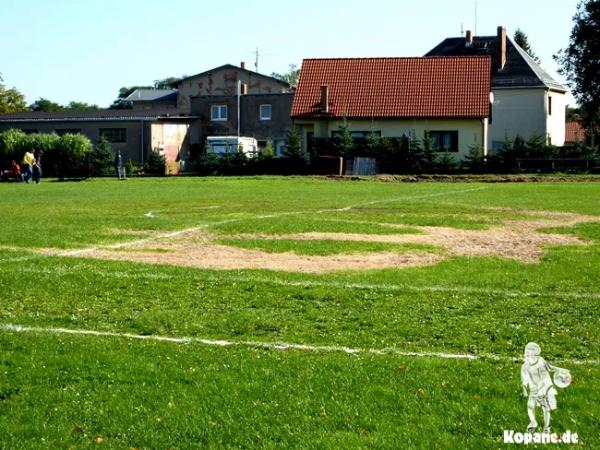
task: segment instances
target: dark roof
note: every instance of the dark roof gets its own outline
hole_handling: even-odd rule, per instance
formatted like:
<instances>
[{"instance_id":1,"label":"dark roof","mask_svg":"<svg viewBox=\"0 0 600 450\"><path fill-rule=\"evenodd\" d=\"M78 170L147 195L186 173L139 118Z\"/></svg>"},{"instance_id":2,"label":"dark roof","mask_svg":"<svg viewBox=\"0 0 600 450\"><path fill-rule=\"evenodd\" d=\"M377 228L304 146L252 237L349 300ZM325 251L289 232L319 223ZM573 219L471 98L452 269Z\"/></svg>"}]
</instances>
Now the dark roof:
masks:
<instances>
[{"instance_id":1,"label":"dark roof","mask_svg":"<svg viewBox=\"0 0 600 450\"><path fill-rule=\"evenodd\" d=\"M0 115L0 122L33 122L56 121L110 121L155 120L169 117L178 118L182 115L172 109L162 110L143 111L127 109L104 109L95 111L64 111L48 112L34 111L13 113Z\"/></svg>"},{"instance_id":2,"label":"dark roof","mask_svg":"<svg viewBox=\"0 0 600 450\"><path fill-rule=\"evenodd\" d=\"M472 46L466 46L466 41L464 37L447 38L424 56L463 56L488 55L492 57L492 88L510 88L535 87L546 88L566 92L567 89L554 79L537 63L507 35L506 40L506 62L502 70L498 70L498 36L474 36Z\"/></svg>"},{"instance_id":3,"label":"dark roof","mask_svg":"<svg viewBox=\"0 0 600 450\"><path fill-rule=\"evenodd\" d=\"M292 89L291 85L288 83L279 79L266 75L243 68L230 64L226 64L221 66L220 66L201 73L183 78L179 80L178 85L182 82L195 78L213 73L222 70L227 69L232 70L238 70L252 76L257 76L271 80L280 84L287 89Z\"/></svg>"},{"instance_id":4,"label":"dark roof","mask_svg":"<svg viewBox=\"0 0 600 450\"><path fill-rule=\"evenodd\" d=\"M135 89L124 101L141 102L147 101L158 102L176 102L178 90L176 89Z\"/></svg>"},{"instance_id":5,"label":"dark roof","mask_svg":"<svg viewBox=\"0 0 600 450\"><path fill-rule=\"evenodd\" d=\"M488 117L489 111L491 62L489 56L479 57L431 57L383 58L307 59L303 61L299 83L295 96L291 115L295 118L328 118L345 116L349 118L463 118ZM328 85L329 112L321 112L321 85Z\"/></svg>"}]
</instances>

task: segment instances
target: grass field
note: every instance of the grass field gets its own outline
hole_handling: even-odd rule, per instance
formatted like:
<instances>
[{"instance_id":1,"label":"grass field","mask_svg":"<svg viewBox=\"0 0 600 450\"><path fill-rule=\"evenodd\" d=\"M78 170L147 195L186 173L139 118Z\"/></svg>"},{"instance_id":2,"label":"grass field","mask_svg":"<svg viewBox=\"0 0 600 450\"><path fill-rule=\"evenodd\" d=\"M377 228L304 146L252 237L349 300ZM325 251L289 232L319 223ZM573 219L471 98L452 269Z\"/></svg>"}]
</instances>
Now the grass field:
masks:
<instances>
[{"instance_id":1,"label":"grass field","mask_svg":"<svg viewBox=\"0 0 600 450\"><path fill-rule=\"evenodd\" d=\"M306 178L249 177L98 180L68 183L0 184L0 449L88 448L146 449L231 448L502 448L504 430L525 431L529 419L520 387L520 370L525 344L536 341L548 362L571 370L573 384L560 392L551 425L555 432L576 431L583 448L600 448L600 183L394 183Z\"/></svg>"}]
</instances>

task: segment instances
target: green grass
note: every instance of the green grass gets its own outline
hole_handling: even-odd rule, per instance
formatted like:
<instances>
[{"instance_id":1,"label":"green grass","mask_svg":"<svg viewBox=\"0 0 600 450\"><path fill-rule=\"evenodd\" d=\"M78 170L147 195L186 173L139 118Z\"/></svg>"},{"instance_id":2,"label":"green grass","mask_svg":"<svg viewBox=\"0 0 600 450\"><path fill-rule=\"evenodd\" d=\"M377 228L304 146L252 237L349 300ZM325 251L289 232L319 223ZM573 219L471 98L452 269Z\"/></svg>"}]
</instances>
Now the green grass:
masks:
<instances>
[{"instance_id":1,"label":"green grass","mask_svg":"<svg viewBox=\"0 0 600 450\"><path fill-rule=\"evenodd\" d=\"M432 250L426 246L402 246L360 242L239 239L237 233L295 233L312 231L380 234L413 232L412 226L432 225L476 229L500 225L504 219L529 219L528 209L600 215L600 183L476 184L396 184L373 181L345 182L305 178L232 178L97 180L76 183L0 184L0 323L151 335L369 348L422 352L454 352L485 356L474 361L388 355L262 350L245 346L215 347L103 337L0 331L0 448L97 448L96 438L107 448L500 448L503 429L523 430L527 423L526 405L519 392L519 362L526 342L538 341L547 360L571 370L575 382L558 395L559 408L552 414L555 431L576 431L587 448L600 447L598 434L600 370L600 224L594 223L545 230L578 236L591 242L588 246L547 247L540 263L528 264L499 257L452 257L432 266L398 270L350 271L319 275L266 271L220 271L70 257L43 257L32 252L36 247L79 248L149 238L147 231L168 232L191 228L217 231L220 243L270 251L326 255L354 252Z\"/></svg>"}]
</instances>

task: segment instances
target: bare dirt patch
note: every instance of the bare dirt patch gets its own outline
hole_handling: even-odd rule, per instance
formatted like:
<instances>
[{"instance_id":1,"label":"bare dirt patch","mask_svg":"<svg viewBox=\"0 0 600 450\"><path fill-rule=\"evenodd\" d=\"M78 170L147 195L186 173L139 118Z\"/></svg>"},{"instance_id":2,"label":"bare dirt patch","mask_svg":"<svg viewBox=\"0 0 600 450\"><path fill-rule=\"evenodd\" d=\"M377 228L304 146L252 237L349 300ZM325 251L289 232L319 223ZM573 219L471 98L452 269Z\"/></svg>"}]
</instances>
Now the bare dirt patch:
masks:
<instances>
[{"instance_id":1,"label":"bare dirt patch","mask_svg":"<svg viewBox=\"0 0 600 450\"><path fill-rule=\"evenodd\" d=\"M292 252L276 253L234 247L213 243L215 235L197 230L189 230L111 247L100 247L74 252L47 250L43 253L115 260L122 260L210 269L261 269L296 272L320 273L344 270L363 270L431 265L448 256L496 256L514 259L522 262L535 263L541 259L545 246L556 245L585 245L589 243L572 235L540 232L541 228L570 227L583 222L600 222L600 217L553 212L519 211L530 215L532 220L506 220L502 225L485 230L469 230L444 227L411 227L419 230L419 234L403 234L386 235L316 232L280 235L250 234L236 235L231 237L251 239L322 240L378 242L387 243L410 243L434 245L446 249L444 254L425 252L410 252L403 254L392 252L343 254L323 256L300 255Z\"/></svg>"}]
</instances>

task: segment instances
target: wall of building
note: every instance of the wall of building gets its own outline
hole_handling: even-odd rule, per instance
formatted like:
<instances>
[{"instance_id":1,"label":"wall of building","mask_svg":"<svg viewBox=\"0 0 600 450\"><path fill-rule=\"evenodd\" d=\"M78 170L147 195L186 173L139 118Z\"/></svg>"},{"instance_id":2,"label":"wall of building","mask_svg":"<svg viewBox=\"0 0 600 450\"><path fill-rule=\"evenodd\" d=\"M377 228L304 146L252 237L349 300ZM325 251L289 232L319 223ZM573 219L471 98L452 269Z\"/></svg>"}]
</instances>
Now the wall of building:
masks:
<instances>
[{"instance_id":1,"label":"wall of building","mask_svg":"<svg viewBox=\"0 0 600 450\"><path fill-rule=\"evenodd\" d=\"M546 110L549 112L550 101L552 105L551 112L547 117L547 133L550 137L550 140L553 145L561 147L565 142L565 129L566 117L567 97L563 92L550 91L546 93Z\"/></svg>"},{"instance_id":2,"label":"wall of building","mask_svg":"<svg viewBox=\"0 0 600 450\"><path fill-rule=\"evenodd\" d=\"M493 89L494 100L492 110L492 122L489 127L489 135L488 140L489 148L493 150L500 148L507 135L512 141L518 134L526 140L536 134L545 138L547 131L547 91L543 89ZM563 138L564 142L564 110L563 112Z\"/></svg>"},{"instance_id":3,"label":"wall of building","mask_svg":"<svg viewBox=\"0 0 600 450\"><path fill-rule=\"evenodd\" d=\"M178 161L181 159L187 159L187 136L189 125L185 124L165 123L151 123L151 148L156 151L159 151L165 158L167 164L168 172L171 173L176 172L178 167Z\"/></svg>"},{"instance_id":4,"label":"wall of building","mask_svg":"<svg viewBox=\"0 0 600 450\"><path fill-rule=\"evenodd\" d=\"M284 85L276 80L270 78L253 72L233 67L226 67L191 78L181 82L178 87L179 91L178 98L178 108L185 112L191 111L191 98L197 96L231 96L237 94L238 79L247 86L247 94L275 94L287 91Z\"/></svg>"},{"instance_id":5,"label":"wall of building","mask_svg":"<svg viewBox=\"0 0 600 450\"><path fill-rule=\"evenodd\" d=\"M264 146L267 140L271 139L276 148L283 146L288 134L292 127L292 121L290 116L293 99L293 94L250 94L240 96L240 135L254 138L258 140L260 146ZM192 98L192 114L202 116L202 120L192 126L191 134L198 137L203 142L207 136L237 135L237 94L227 96L201 96ZM211 109L213 105L227 105L227 120L221 121L211 120ZM260 105L271 105L271 120L260 120Z\"/></svg>"},{"instance_id":6,"label":"wall of building","mask_svg":"<svg viewBox=\"0 0 600 450\"><path fill-rule=\"evenodd\" d=\"M463 119L447 120L437 119L389 120L379 120L349 119L348 124L351 131L356 132L380 132L382 137L396 137L416 135L417 139L423 139L425 132L438 131L458 131L458 152L452 153L458 161L468 154L470 148L475 145L484 146L484 127L481 119ZM338 130L343 120L326 120L309 121L300 120L293 122L301 129L303 145L306 149L307 133L313 133L314 137L332 137L334 131Z\"/></svg>"}]
</instances>

